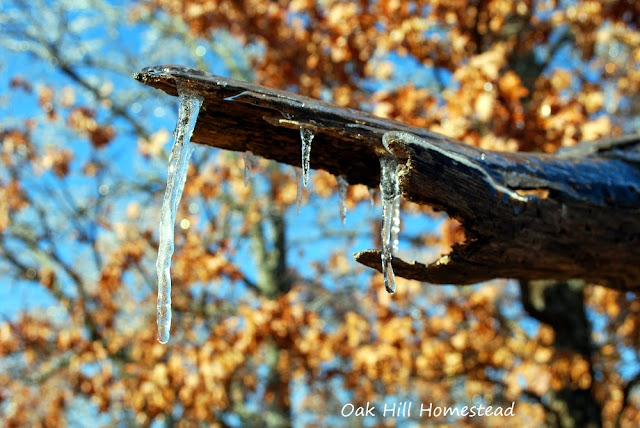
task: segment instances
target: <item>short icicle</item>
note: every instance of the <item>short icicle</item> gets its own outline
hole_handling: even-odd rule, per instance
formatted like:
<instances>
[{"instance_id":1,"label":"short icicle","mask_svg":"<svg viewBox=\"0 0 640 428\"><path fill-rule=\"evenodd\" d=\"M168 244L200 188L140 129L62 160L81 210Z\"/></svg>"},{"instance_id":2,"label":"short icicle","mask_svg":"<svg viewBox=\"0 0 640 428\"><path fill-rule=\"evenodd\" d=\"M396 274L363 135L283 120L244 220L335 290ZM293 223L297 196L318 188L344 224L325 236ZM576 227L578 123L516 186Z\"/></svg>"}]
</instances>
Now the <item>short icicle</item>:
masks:
<instances>
[{"instance_id":1,"label":"short icicle","mask_svg":"<svg viewBox=\"0 0 640 428\"><path fill-rule=\"evenodd\" d=\"M246 151L243 155L244 165L244 183L245 187L247 186L251 176L251 170L253 166L257 161L258 158L250 151Z\"/></svg>"},{"instance_id":2,"label":"short icicle","mask_svg":"<svg viewBox=\"0 0 640 428\"><path fill-rule=\"evenodd\" d=\"M349 184L345 176L340 175L336 177L336 179L338 185L338 189L340 204L340 216L342 225L345 225L347 207L346 209L346 200L347 192Z\"/></svg>"},{"instance_id":3,"label":"short icicle","mask_svg":"<svg viewBox=\"0 0 640 428\"><path fill-rule=\"evenodd\" d=\"M171 278L170 273L171 259L174 249L174 225L177 210L186 179L189 162L193 149L190 141L202 102L202 98L178 86L180 104L179 109L178 121L174 135L174 143L169 162L167 185L162 206L159 233L159 245L158 256L156 265L158 280L157 313L157 336L160 343L167 343L170 337L171 317Z\"/></svg>"},{"instance_id":4,"label":"short icicle","mask_svg":"<svg viewBox=\"0 0 640 428\"><path fill-rule=\"evenodd\" d=\"M313 131L309 128L301 126L300 131L302 146L301 150L302 152L303 182L305 188L307 187L309 179L310 159L311 143L315 135Z\"/></svg>"}]
</instances>

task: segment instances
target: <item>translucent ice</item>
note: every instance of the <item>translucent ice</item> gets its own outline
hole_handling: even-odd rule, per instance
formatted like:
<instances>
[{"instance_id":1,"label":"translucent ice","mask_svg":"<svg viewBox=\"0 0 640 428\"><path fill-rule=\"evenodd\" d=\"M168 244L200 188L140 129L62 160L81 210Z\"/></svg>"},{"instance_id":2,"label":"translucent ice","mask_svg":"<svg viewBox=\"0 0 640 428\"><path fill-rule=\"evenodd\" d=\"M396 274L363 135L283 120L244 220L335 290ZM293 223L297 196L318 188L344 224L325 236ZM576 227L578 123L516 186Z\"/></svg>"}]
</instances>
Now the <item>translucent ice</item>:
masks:
<instances>
[{"instance_id":1,"label":"translucent ice","mask_svg":"<svg viewBox=\"0 0 640 428\"><path fill-rule=\"evenodd\" d=\"M297 186L297 213L299 216L300 212L300 208L302 199L302 169L298 167L294 167L295 174Z\"/></svg>"},{"instance_id":2,"label":"translucent ice","mask_svg":"<svg viewBox=\"0 0 640 428\"><path fill-rule=\"evenodd\" d=\"M392 253L396 253L398 251L399 241L398 237L400 229L400 200L399 189L398 194L393 202L392 213L391 241L392 243Z\"/></svg>"},{"instance_id":3,"label":"translucent ice","mask_svg":"<svg viewBox=\"0 0 640 428\"><path fill-rule=\"evenodd\" d=\"M242 101L242 98L247 96L251 94L251 91L244 91L242 92L237 94L233 96L225 97L224 100L227 101L231 101L238 100Z\"/></svg>"},{"instance_id":4,"label":"translucent ice","mask_svg":"<svg viewBox=\"0 0 640 428\"><path fill-rule=\"evenodd\" d=\"M244 164L244 185L247 186L250 179L251 169L258 159L251 151L247 151L243 154Z\"/></svg>"},{"instance_id":5,"label":"translucent ice","mask_svg":"<svg viewBox=\"0 0 640 428\"><path fill-rule=\"evenodd\" d=\"M314 137L314 133L310 128L300 127L300 131L302 146L302 157L303 179L303 183L305 187L307 187L309 178L310 161L311 143Z\"/></svg>"},{"instance_id":6,"label":"translucent ice","mask_svg":"<svg viewBox=\"0 0 640 428\"><path fill-rule=\"evenodd\" d=\"M385 287L389 293L394 293L396 287L394 274L391 262L394 248L392 240L393 231L396 227L396 223L399 229L399 215L396 221L396 213L399 213L399 185L396 172L397 166L397 162L394 156L390 154L385 154L380 157L381 173L380 187L383 210L383 222L381 234L382 242L382 252L381 256ZM397 230L394 238L397 239Z\"/></svg>"},{"instance_id":7,"label":"translucent ice","mask_svg":"<svg viewBox=\"0 0 640 428\"><path fill-rule=\"evenodd\" d=\"M158 256L156 265L158 280L157 313L157 335L159 343L167 343L170 337L171 317L171 280L170 273L171 259L174 249L174 225L177 210L186 179L189 162L193 149L190 141L202 102L202 98L183 89L178 86L179 100L180 100L178 121L174 135L174 143L169 162L167 185L165 193L160 217L159 242Z\"/></svg>"},{"instance_id":8,"label":"translucent ice","mask_svg":"<svg viewBox=\"0 0 640 428\"><path fill-rule=\"evenodd\" d=\"M346 199L348 187L349 184L345 176L341 175L336 177L338 186L338 190L340 202L340 217L343 226L345 224L346 214L347 209L346 206Z\"/></svg>"}]
</instances>

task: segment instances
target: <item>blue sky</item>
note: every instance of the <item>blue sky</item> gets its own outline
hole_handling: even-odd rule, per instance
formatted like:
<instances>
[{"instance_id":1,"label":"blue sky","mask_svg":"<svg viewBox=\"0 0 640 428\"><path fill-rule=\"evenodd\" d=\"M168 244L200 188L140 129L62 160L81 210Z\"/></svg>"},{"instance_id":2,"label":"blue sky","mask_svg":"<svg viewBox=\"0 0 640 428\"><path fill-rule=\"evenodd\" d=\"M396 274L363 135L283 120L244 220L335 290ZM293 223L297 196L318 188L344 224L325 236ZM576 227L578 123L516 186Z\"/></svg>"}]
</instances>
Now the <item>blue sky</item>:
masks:
<instances>
[{"instance_id":1,"label":"blue sky","mask_svg":"<svg viewBox=\"0 0 640 428\"><path fill-rule=\"evenodd\" d=\"M195 39L191 47L184 47L179 37L164 36L158 31L141 24L129 25L125 19L115 22L111 18L103 20L98 12L90 9L79 9L70 16L86 23L88 30L80 33L81 40L68 40L70 48L80 43L96 47L97 57L123 61L126 73L86 67L82 70L94 76L97 83L111 81L116 89L116 100L151 133L163 128L172 131L176 122L177 104L175 99L138 83L130 75L145 66L168 63L197 67L201 59L210 71L225 76L231 75L228 68L214 52L209 41ZM375 238L368 222L381 219L381 207L362 204L347 214L346 226L340 226L337 196L327 201L312 193L298 217L295 206L286 213L291 242L304 241L315 234L318 238L304 244L302 253L291 251L290 259L304 277L314 278L316 274L311 262L325 259L335 248L336 238L323 236L316 223L317 219L327 219L330 230L356 231L357 238L337 241L348 260L355 251L374 247ZM21 126L24 119L36 115L43 116L37 102L37 95L8 90L10 79L17 75L28 77L36 89L39 85L49 85L59 88L75 84L52 64L27 52L17 52L0 46L0 127ZM166 162L144 162L137 153L137 143L129 131L130 125L120 118L112 121L120 132L118 139L96 155L82 138L61 131L60 123L49 124L44 119L34 133L34 139L71 148L75 155L73 166L79 169L87 158L94 155L111 164L113 175L141 178L141 173L152 172L164 178L166 174ZM30 281L16 281L5 276L0 278L0 317L11 318L24 309L44 308L45 314L53 318L65 316L44 288ZM411 59L391 54L387 59L399 65L392 81L380 85L390 85L412 81L418 86L428 86L434 79L433 71L422 67ZM400 235L400 254L410 252L407 229L417 234L434 230L439 223L428 217L406 212L402 214L403 228ZM88 182L78 176L68 179L76 196L88 197L98 194L100 185L112 186L116 176L104 176ZM249 247L245 241L238 248L234 259L245 267L249 277L255 279ZM621 371L625 378L633 376L639 368L633 350L624 350ZM84 257L76 252L78 247L74 242L64 242L59 244L67 261L73 264ZM351 261L354 282L364 284L373 273ZM575 58L562 51L553 66L574 67ZM330 292L335 288L337 283L328 272L320 280ZM238 288L220 287L220 297L237 298ZM538 329L538 322L528 318L521 326L531 335ZM77 91L77 102L93 104L93 96L86 91ZM31 178L36 181L43 180L55 188L61 183L50 174ZM590 311L589 316L597 330L602 331L604 318ZM108 109L98 109L98 120L110 121ZM252 185L263 190L266 185L260 176L254 176ZM523 311L518 305L508 308L507 315L515 316ZM216 38L233 43L229 36L221 33ZM208 149L199 147L194 156L203 156ZM513 281L507 289L508 293L518 293ZM161 201L156 198L154 208L159 213ZM450 73L442 73L447 85L451 78ZM115 2L111 5L123 7L129 2ZM283 166L290 174L294 175L292 167ZM170 141L165 148L166 154L170 149ZM312 151L322 149L312 145ZM122 198L121 204L128 202L127 198ZM177 236L181 233L180 227L176 229ZM251 54L257 54L259 50L255 48ZM173 25L167 18L167 26ZM152 322L148 328L156 328ZM135 60L126 64L128 58Z\"/></svg>"},{"instance_id":2,"label":"blue sky","mask_svg":"<svg viewBox=\"0 0 640 428\"><path fill-rule=\"evenodd\" d=\"M130 125L120 118L111 121L120 131L118 138L105 149L96 155L84 140L65 130L60 121L64 119L64 112L56 123L47 123L37 101L37 94L39 86L46 85L59 89L69 85L73 86L77 95L76 104L95 104L95 97L89 92L81 89L52 63L38 58L29 51L33 46L21 41L24 52L2 49L3 57L10 59L1 65L5 68L0 76L3 103L0 116L3 126L20 126L26 117L40 116L40 123L34 134L34 139L71 148L74 154L73 169L77 170L93 155L113 165L112 170L120 176L133 177L139 172L152 166L165 169L161 174L166 174L166 165L142 163L135 153L135 142L129 134ZM230 75L224 63L214 52L208 40L194 40L190 49L182 45L179 37L168 36L143 24L131 25L110 15L104 21L100 19L100 12L80 7L67 15L83 31L71 36L62 36L65 51L85 45L99 50L93 57L104 57L123 64L132 73L146 66L164 63L176 63L195 67L203 60L210 72L226 76ZM113 99L119 103L151 133L163 128L171 131L175 124L177 113L177 100L153 89L143 87L128 74L93 67L77 66L78 70L89 74L97 86L110 81L115 89ZM332 218L328 225L335 230L342 229L338 217L337 200L330 204L316 198L311 189L311 199L298 216L293 209L286 215L290 225L290 240L295 242L308 236L317 218ZM37 306L48 306L56 303L39 286L28 281L12 282L0 288L0 313L13 317L19 309ZM361 228L358 237L344 250L348 256L355 251L372 247L375 237L371 236L366 219L379 218L380 207L372 208L362 203L355 212L348 213L345 229ZM318 240L305 244L301 259L296 263L304 276L314 277L310 262L326 256L336 243L334 238L324 238L318 229ZM115 180L108 175L89 183L81 174L76 180L73 173L67 180L78 195L92 195L101 186L110 186ZM403 214L405 221L415 232L432 230L435 225L423 216ZM23 91L5 91L14 75L26 78L34 85L34 94L27 94ZM396 78L402 82L411 70L417 71L419 66L405 59L407 64ZM71 264L77 255L74 244L70 242L63 255ZM45 179L54 189L60 182L50 174L32 178L38 182ZM97 117L99 121L110 121L109 110L99 108ZM250 260L249 248L245 245L239 248L238 258ZM429 80L429 76L414 72L413 76L423 84ZM251 183L258 188L265 188L259 176ZM233 43L226 34L217 34L217 38ZM199 147L195 156L204 156L207 149ZM408 250L407 242L401 239L401 250ZM45 12L45 22L55 19ZM166 26L177 25L165 17ZM334 282L329 278L325 278L328 288ZM132 99L129 93L144 95ZM166 154L170 149L170 141L165 148ZM397 62L401 58L390 58ZM358 266L352 262L354 270Z\"/></svg>"}]
</instances>

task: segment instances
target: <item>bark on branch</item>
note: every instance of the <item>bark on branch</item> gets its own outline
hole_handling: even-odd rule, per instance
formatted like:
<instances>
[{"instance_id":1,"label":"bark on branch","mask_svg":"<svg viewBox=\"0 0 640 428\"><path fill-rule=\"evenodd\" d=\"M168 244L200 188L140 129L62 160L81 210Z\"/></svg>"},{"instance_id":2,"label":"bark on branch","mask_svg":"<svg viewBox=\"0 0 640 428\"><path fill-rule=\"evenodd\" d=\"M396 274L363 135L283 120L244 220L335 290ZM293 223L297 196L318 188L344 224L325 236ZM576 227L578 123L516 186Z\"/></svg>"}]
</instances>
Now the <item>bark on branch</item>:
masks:
<instances>
[{"instance_id":1,"label":"bark on branch","mask_svg":"<svg viewBox=\"0 0 640 428\"><path fill-rule=\"evenodd\" d=\"M346 176L351 184L362 183L372 188L379 184L379 154L387 151L382 143L384 136L390 151L398 158L400 184L403 198L444 211L461 222L465 229L466 242L454 246L451 253L428 265L393 258L395 275L440 284L468 284L496 278L539 279L582 279L622 290L640 290L640 134L583 144L554 156L537 153L503 153L481 150L429 131L294 94L176 66L161 66L146 69L134 76L139 81L176 96L178 87L202 94L204 101L192 139L199 143L241 152L250 150L256 155L297 166L301 163L299 127L304 126L315 130L310 167ZM356 261L380 270L380 254L376 249L355 254Z\"/></svg>"}]
</instances>

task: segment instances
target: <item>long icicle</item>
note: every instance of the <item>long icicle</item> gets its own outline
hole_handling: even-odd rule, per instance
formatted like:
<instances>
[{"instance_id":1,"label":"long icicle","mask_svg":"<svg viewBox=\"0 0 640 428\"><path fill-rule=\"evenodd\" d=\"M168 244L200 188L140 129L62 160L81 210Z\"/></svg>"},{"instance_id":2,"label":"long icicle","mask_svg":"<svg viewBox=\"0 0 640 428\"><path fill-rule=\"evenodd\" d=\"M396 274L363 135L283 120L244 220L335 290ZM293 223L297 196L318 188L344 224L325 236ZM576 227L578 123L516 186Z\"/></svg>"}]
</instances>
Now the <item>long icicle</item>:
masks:
<instances>
[{"instance_id":1,"label":"long icicle","mask_svg":"<svg viewBox=\"0 0 640 428\"><path fill-rule=\"evenodd\" d=\"M167 185L162 205L159 233L159 242L158 257L156 265L158 281L157 312L157 336L160 343L167 343L170 337L171 317L171 278L170 274L171 258L174 251L174 227L176 214L186 179L189 162L193 149L190 141L203 100L200 96L193 94L178 86L180 104L179 109L178 121L174 135L174 143L169 162Z\"/></svg>"},{"instance_id":2,"label":"long icicle","mask_svg":"<svg viewBox=\"0 0 640 428\"><path fill-rule=\"evenodd\" d=\"M385 289L390 293L394 293L396 289L395 277L392 266L393 244L391 241L395 212L394 206L399 202L399 185L396 173L397 166L397 162L394 156L390 154L385 154L380 157L381 173L380 185L383 210L383 223L381 232L382 244L382 251L381 255Z\"/></svg>"}]
</instances>

